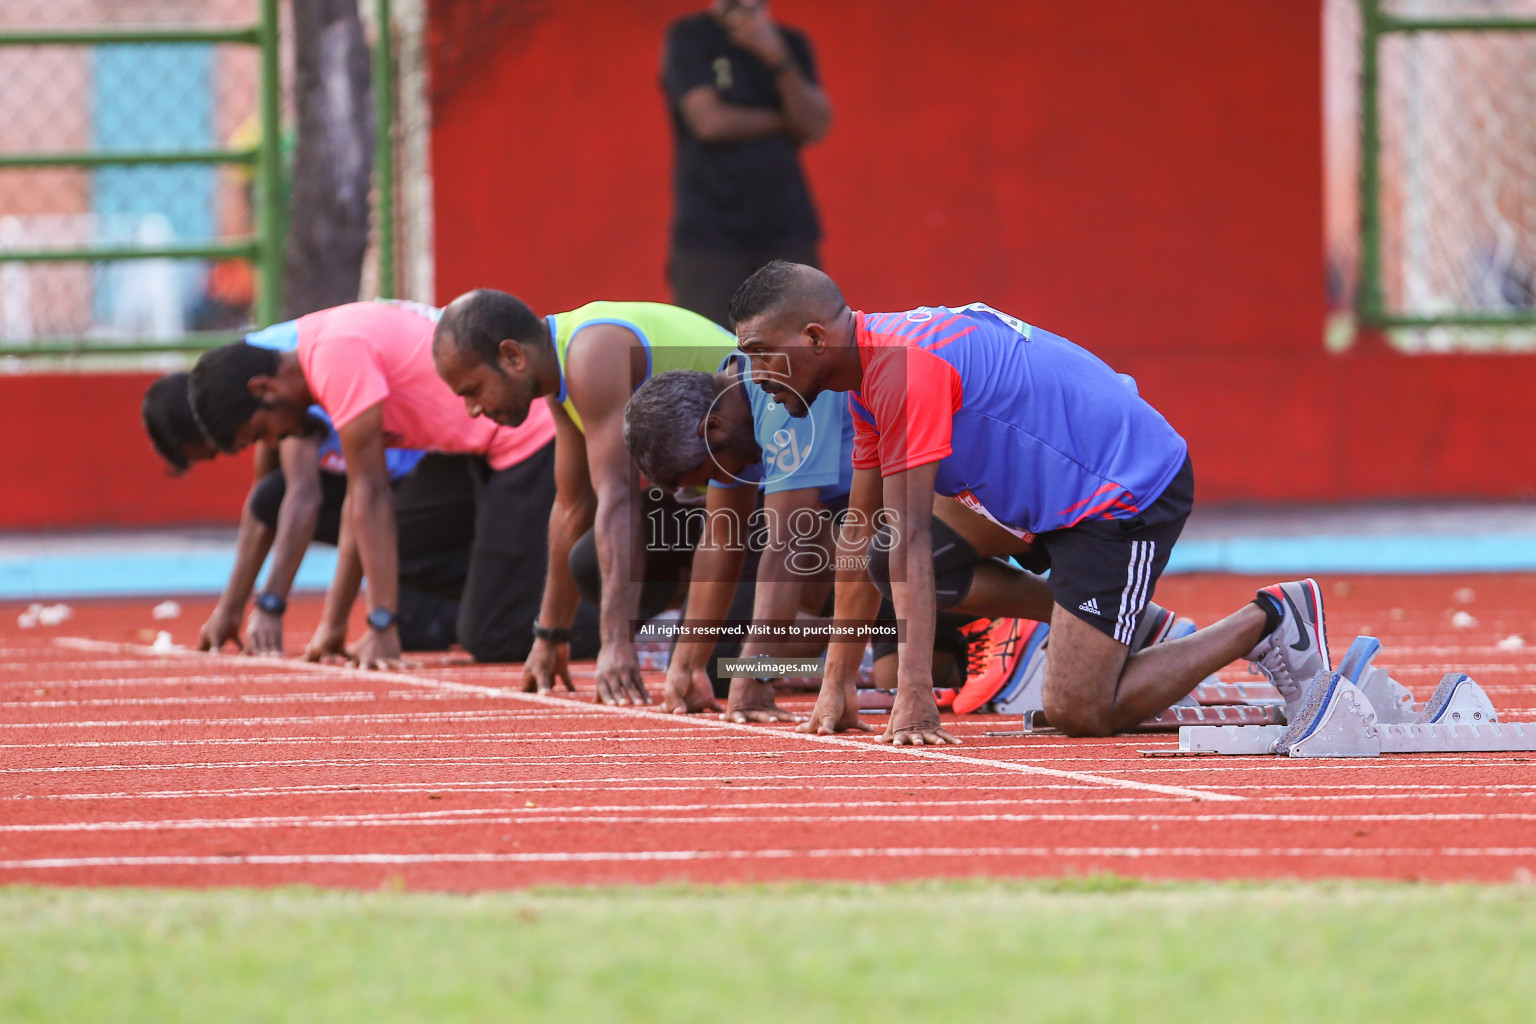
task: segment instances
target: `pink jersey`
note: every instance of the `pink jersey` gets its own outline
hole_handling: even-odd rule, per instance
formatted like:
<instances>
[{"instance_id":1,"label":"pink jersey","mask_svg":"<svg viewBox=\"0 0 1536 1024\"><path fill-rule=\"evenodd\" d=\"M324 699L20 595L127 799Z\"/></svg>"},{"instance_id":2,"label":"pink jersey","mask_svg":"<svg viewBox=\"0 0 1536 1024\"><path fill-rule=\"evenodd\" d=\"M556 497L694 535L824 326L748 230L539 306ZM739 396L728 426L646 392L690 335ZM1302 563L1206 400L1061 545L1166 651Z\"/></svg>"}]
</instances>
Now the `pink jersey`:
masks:
<instances>
[{"instance_id":1,"label":"pink jersey","mask_svg":"<svg viewBox=\"0 0 1536 1024\"><path fill-rule=\"evenodd\" d=\"M554 423L546 402L534 401L527 420L519 427L500 427L489 419L468 417L463 401L436 375L432 355L432 341L438 310L414 303L358 302L320 311L298 319L298 355L304 376L318 404L326 410L338 431L371 407L381 402L386 443L390 447L482 455L496 471L520 463L554 438Z\"/></svg>"}]
</instances>

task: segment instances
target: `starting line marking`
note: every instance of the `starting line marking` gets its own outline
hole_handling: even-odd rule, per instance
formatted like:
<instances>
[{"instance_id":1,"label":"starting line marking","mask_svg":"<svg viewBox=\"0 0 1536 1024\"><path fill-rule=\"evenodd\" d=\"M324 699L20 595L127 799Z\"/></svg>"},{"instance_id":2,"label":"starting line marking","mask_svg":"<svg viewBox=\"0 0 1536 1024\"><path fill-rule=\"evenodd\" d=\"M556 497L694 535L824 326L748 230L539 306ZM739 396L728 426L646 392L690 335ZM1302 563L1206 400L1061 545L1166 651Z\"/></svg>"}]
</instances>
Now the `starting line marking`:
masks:
<instances>
[{"instance_id":1,"label":"starting line marking","mask_svg":"<svg viewBox=\"0 0 1536 1024\"><path fill-rule=\"evenodd\" d=\"M368 814L305 815L83 822L59 822L0 826L0 834L249 830L269 828L302 828L331 829L385 827L593 824L656 826L736 824L826 824L825 816L805 814L747 814L752 805L735 805L736 814L707 812L658 814L654 807L619 808L617 813L590 813L578 808L484 809L432 812L385 812ZM894 824L1017 823L1207 823L1252 822L1318 824L1356 824L1406 822L1534 821L1536 813L1418 813L1350 815L1244 814L1171 815L1119 813L853 813L839 813L837 823ZM822 804L834 809L848 805ZM771 809L785 805L766 805Z\"/></svg>"},{"instance_id":2,"label":"starting line marking","mask_svg":"<svg viewBox=\"0 0 1536 1024\"><path fill-rule=\"evenodd\" d=\"M901 858L948 859L988 857L1115 858L1345 858L1420 859L1430 857L1536 857L1536 847L1439 848L1263 848L1127 847L879 847L871 848L813 849L608 851L529 853L351 854L290 854L215 856L156 856L17 859L0 861L0 870L28 870L113 867L365 865L678 862L697 861Z\"/></svg>"},{"instance_id":3,"label":"starting line marking","mask_svg":"<svg viewBox=\"0 0 1536 1024\"><path fill-rule=\"evenodd\" d=\"M568 711L579 706L586 713L604 713L656 719L674 724L685 722L761 736L788 737L870 753L889 753L970 766L984 766L1019 774L1048 776L1072 780L1088 785L1131 789L1187 799L1211 801L1241 801L1243 797L1215 791L1160 784L952 753L929 748L883 745L836 736L824 736L787 730L766 730L760 725L737 724L703 716L676 716L640 707L597 704L574 704L571 700L539 694L511 693L502 688L478 686L395 672L371 672L345 667L294 661L288 668L303 671L319 672L337 678L381 680L426 688L468 693L491 694L513 700L538 703ZM132 652L137 654L232 658L237 655L208 655L201 652L157 652L143 645L122 644L72 637L60 637L54 643L67 648L86 651Z\"/></svg>"}]
</instances>

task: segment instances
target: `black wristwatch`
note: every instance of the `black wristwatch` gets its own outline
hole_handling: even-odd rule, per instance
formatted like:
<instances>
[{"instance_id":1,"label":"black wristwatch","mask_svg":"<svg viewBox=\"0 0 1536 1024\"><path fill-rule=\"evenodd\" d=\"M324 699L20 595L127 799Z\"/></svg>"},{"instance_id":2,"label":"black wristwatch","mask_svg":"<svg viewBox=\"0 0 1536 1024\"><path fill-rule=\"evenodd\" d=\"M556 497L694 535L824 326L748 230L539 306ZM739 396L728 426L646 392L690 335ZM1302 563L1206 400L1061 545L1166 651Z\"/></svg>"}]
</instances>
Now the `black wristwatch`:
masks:
<instances>
[{"instance_id":1,"label":"black wristwatch","mask_svg":"<svg viewBox=\"0 0 1536 1024\"><path fill-rule=\"evenodd\" d=\"M569 643L573 635L570 629L564 628L548 628L535 621L532 628L533 635L536 639L554 643Z\"/></svg>"},{"instance_id":2,"label":"black wristwatch","mask_svg":"<svg viewBox=\"0 0 1536 1024\"><path fill-rule=\"evenodd\" d=\"M781 676L774 674L751 674L747 677L756 681L766 683L775 681ZM773 659L767 654L760 654L755 656L760 663L765 663Z\"/></svg>"},{"instance_id":3,"label":"black wristwatch","mask_svg":"<svg viewBox=\"0 0 1536 1024\"><path fill-rule=\"evenodd\" d=\"M268 614L281 617L286 611L287 603L285 599L277 594L270 592L264 592L256 597L254 604L256 608Z\"/></svg>"},{"instance_id":4,"label":"black wristwatch","mask_svg":"<svg viewBox=\"0 0 1536 1024\"><path fill-rule=\"evenodd\" d=\"M368 626L373 629L379 631L387 630L396 624L398 620L395 613L385 608L376 608L367 615L366 621Z\"/></svg>"}]
</instances>

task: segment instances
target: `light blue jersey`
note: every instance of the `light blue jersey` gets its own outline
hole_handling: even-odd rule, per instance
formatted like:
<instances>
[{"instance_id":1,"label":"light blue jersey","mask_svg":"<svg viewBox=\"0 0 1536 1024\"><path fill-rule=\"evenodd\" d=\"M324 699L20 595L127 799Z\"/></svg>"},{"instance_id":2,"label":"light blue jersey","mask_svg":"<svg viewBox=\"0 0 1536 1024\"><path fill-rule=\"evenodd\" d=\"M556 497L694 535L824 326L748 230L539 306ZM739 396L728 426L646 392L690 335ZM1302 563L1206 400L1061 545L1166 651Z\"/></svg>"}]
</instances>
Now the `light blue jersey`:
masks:
<instances>
[{"instance_id":1,"label":"light blue jersey","mask_svg":"<svg viewBox=\"0 0 1536 1024\"><path fill-rule=\"evenodd\" d=\"M818 499L824 506L844 501L850 490L853 472L854 423L847 401L841 395L827 391L811 404L807 417L795 418L746 375L750 370L750 361L741 353L733 353L722 362L720 372L733 372L740 379L751 404L755 439L762 451L761 464L742 476L759 480L766 494L811 487L818 488Z\"/></svg>"},{"instance_id":2,"label":"light blue jersey","mask_svg":"<svg viewBox=\"0 0 1536 1024\"><path fill-rule=\"evenodd\" d=\"M318 438L319 469L324 472L345 476L346 468L339 436L329 416L320 405L312 405L307 411L324 426L324 432ZM296 350L298 343L297 320L278 323L246 335L243 340L256 347L283 352ZM409 474L427 453L417 450L387 448L385 452L386 463L391 481L397 481Z\"/></svg>"}]
</instances>

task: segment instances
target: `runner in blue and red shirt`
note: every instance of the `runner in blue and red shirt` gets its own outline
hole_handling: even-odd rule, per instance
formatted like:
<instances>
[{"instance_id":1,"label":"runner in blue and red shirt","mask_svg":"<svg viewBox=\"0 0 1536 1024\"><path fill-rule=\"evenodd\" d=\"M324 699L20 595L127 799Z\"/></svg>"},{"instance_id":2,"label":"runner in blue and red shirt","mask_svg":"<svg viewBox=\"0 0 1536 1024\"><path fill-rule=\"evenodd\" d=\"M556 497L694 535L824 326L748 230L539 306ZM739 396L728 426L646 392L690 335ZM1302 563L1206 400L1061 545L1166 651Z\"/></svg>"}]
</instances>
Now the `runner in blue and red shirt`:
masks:
<instances>
[{"instance_id":1,"label":"runner in blue and red shirt","mask_svg":"<svg viewBox=\"0 0 1536 1024\"><path fill-rule=\"evenodd\" d=\"M852 564L838 575L837 619L871 619L882 589L892 597L902 629L897 701L884 740L899 743L956 743L940 726L928 675L936 609L1052 622L1044 698L1048 720L1071 735L1108 735L1131 727L1189 693L1202 678L1241 657L1254 662L1274 681L1294 713L1316 671L1329 668L1319 587L1311 580L1267 586L1249 606L1190 636L1130 654L1129 644L1193 504L1193 472L1185 441L1127 380L1081 347L983 304L867 314L849 309L833 280L812 267L776 261L756 272L735 295L731 310L740 348L751 357L760 385L796 416L823 391L848 391L856 429L850 515L841 542L846 550L868 551L867 571ZM824 732L860 727L852 695L859 652L854 644L837 644L829 651L826 680L809 728ZM1049 578L1006 565L997 556L1014 555ZM934 507L934 493L958 499Z\"/></svg>"}]
</instances>

